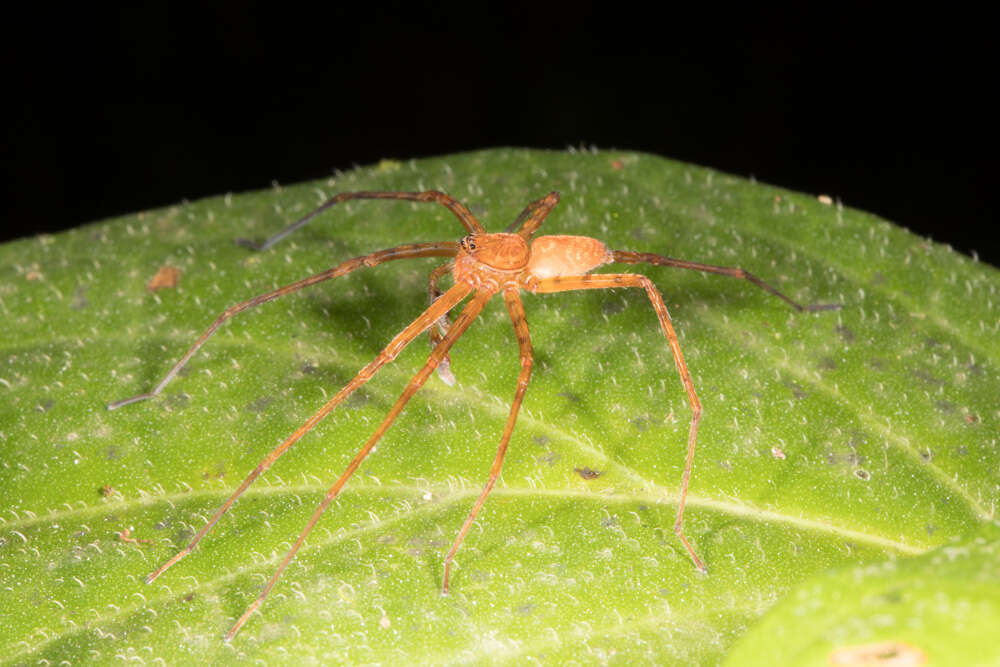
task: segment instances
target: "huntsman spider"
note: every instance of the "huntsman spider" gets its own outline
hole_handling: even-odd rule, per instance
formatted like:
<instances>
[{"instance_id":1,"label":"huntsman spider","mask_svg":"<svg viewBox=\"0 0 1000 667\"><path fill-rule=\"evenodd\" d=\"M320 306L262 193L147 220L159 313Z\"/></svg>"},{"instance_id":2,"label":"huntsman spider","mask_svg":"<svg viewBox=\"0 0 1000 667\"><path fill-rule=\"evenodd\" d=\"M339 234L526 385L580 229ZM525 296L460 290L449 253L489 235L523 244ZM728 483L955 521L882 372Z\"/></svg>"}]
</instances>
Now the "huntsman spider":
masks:
<instances>
[{"instance_id":1,"label":"huntsman spider","mask_svg":"<svg viewBox=\"0 0 1000 667\"><path fill-rule=\"evenodd\" d=\"M261 461L188 544L145 579L149 584L194 549L249 486L311 429L424 331L428 331L434 348L426 362L413 377L386 416L327 493L262 591L225 636L230 641L265 599L324 512L436 367L446 383L454 381L448 368L448 351L496 294L503 297L516 335L520 354L520 370L512 404L488 478L444 560L442 593L448 594L452 560L498 478L532 370L533 352L520 292L538 294L590 289L641 288L647 294L671 351L692 413L674 531L699 572L707 569L683 532L683 517L702 409L661 293L647 276L630 273L592 274L593 269L609 263L662 265L711 273L747 280L801 311L836 309L839 305L802 305L743 269L709 265L647 253L610 249L598 239L565 235L532 237L560 199L555 191L529 204L504 233L489 233L463 204L441 191L393 192L362 191L340 193L256 248L264 251L323 211L339 203L355 199L380 199L438 203L452 212L467 232L460 240L402 245L348 260L333 268L229 307L210 325L152 391L109 404L109 410L157 396L215 331L228 319L243 311L326 280L341 277L363 267L373 267L388 261L426 257L443 257L449 260L431 273L429 287L431 302L428 308L390 341L386 347L331 399ZM442 292L436 287L439 279L450 272L455 285ZM471 296L453 322L448 313Z\"/></svg>"}]
</instances>

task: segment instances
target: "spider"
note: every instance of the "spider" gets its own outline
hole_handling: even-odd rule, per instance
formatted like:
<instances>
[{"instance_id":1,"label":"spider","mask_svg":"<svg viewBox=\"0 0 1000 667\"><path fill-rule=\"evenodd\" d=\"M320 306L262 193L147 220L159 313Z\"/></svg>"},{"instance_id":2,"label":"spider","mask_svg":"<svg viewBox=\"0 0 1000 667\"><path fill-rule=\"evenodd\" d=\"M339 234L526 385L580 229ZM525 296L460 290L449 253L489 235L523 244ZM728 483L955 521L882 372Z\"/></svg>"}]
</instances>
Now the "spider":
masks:
<instances>
[{"instance_id":1,"label":"spider","mask_svg":"<svg viewBox=\"0 0 1000 667\"><path fill-rule=\"evenodd\" d=\"M520 355L520 370L512 404L488 478L444 560L442 594L448 594L452 560L500 475L502 464L529 381L533 362L532 344L520 294L522 290L535 294L577 290L631 287L644 289L655 311L675 362L692 413L674 531L699 572L708 571L683 532L683 517L702 409L662 295L647 276L629 273L591 274L591 270L608 263L663 265L746 279L801 311L837 309L840 305L802 305L743 269L702 264L654 254L610 249L596 238L562 235L532 237L560 199L556 191L530 203L504 233L488 233L465 205L443 192L359 191L338 194L255 249L266 250L328 208L352 199L379 199L437 203L452 212L467 232L460 240L402 245L348 260L335 267L227 308L201 335L152 391L108 404L110 410L157 396L219 327L236 314L300 289L389 261L423 257L443 257L449 260L431 272L429 282L430 306L390 341L387 346L329 401L262 460L188 544L145 579L149 584L194 549L248 487L297 441L423 332L429 331L433 348L429 357L366 443L331 487L264 588L224 638L230 641L265 599L329 505L436 367L446 383L455 381L448 369L448 352L494 295L502 294L517 338ZM455 285L441 293L437 281L450 271ZM452 322L448 314L470 295L469 301Z\"/></svg>"}]
</instances>

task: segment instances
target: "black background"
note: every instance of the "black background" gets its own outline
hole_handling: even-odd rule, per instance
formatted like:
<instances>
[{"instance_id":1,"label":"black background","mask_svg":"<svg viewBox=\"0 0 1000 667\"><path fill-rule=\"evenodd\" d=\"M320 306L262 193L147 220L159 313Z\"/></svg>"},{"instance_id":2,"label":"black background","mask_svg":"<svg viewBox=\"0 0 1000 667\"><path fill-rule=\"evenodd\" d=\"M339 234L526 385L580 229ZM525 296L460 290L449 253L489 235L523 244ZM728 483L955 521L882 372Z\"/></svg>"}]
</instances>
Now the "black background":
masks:
<instances>
[{"instance_id":1,"label":"black background","mask_svg":"<svg viewBox=\"0 0 1000 667\"><path fill-rule=\"evenodd\" d=\"M205 196L309 179L383 158L403 159L497 146L564 147L582 145L647 151L810 193L825 193L999 265L995 198L996 50L986 17L953 14L876 16L832 6L824 13L715 9L701 16L649 15L624 5L578 3L564 7L514 3L428 8L380 3L349 10L235 3L207 3L191 13L167 2L146 6L38 10L52 13L8 18L4 38L3 239L54 231L107 217Z\"/></svg>"}]
</instances>

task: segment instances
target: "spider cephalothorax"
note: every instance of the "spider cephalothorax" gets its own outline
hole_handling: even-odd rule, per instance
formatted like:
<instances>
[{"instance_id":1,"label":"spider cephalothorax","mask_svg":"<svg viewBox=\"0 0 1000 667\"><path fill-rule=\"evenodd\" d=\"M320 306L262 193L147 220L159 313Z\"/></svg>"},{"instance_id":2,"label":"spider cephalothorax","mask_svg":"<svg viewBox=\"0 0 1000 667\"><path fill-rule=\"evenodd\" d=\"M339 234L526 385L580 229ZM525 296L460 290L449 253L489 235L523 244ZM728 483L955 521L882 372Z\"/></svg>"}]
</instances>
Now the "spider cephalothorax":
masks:
<instances>
[{"instance_id":1,"label":"spider cephalothorax","mask_svg":"<svg viewBox=\"0 0 1000 667\"><path fill-rule=\"evenodd\" d=\"M662 296L648 277L630 273L591 274L592 269L607 263L648 263L696 270L745 279L779 297L798 310L819 310L840 307L824 305L802 306L745 270L671 259L657 254L611 250L598 239L576 236L532 236L560 199L555 191L529 204L510 228L514 233L487 233L468 208L450 196L437 191L416 192L342 192L258 247L264 250L334 204L353 199L388 199L438 203L450 210L468 232L460 241L403 245L348 260L328 270L230 307L206 330L152 391L107 405L113 409L158 395L220 325L237 313L308 286L389 261L423 257L442 257L448 260L430 273L431 305L387 344L378 356L289 437L264 458L186 547L146 578L149 583L190 552L253 481L313 427L418 336L429 329L434 348L428 360L410 382L383 421L333 485L257 599L236 622L225 638L231 639L263 601L330 503L435 368L446 371L449 350L493 296L502 292L518 342L521 367L511 408L487 481L445 558L443 592L447 593L452 559L497 479L531 375L533 356L530 335L520 295L521 289L534 293L625 287L643 288L652 304L675 361L692 413L674 531L698 570L706 569L683 533L683 517L701 408ZM451 272L456 284L445 292L438 291L437 279ZM471 295L458 317L450 321L450 312Z\"/></svg>"}]
</instances>

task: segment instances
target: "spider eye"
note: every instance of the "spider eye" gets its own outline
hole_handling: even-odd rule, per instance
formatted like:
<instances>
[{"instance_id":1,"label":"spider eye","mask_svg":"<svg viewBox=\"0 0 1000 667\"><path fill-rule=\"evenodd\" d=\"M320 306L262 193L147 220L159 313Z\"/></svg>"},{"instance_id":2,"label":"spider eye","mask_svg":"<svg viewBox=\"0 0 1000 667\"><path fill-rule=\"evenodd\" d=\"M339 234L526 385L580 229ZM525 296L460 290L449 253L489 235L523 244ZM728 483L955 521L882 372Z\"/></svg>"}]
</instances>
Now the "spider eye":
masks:
<instances>
[{"instance_id":1,"label":"spider eye","mask_svg":"<svg viewBox=\"0 0 1000 667\"><path fill-rule=\"evenodd\" d=\"M461 241L461 245L465 250L470 252L475 250L476 246L472 235L464 237Z\"/></svg>"}]
</instances>

